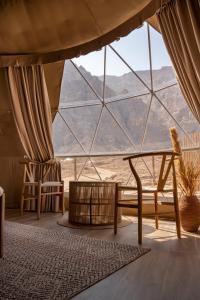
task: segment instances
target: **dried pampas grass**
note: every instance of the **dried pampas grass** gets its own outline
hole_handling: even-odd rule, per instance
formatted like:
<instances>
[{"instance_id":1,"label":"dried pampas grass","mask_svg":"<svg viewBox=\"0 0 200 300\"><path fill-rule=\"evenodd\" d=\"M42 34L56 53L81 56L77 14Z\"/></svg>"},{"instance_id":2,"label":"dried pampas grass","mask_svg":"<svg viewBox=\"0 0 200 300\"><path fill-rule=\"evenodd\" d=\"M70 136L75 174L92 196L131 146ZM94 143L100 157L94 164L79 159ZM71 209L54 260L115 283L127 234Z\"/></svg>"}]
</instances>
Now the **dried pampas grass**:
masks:
<instances>
[{"instance_id":1,"label":"dried pampas grass","mask_svg":"<svg viewBox=\"0 0 200 300\"><path fill-rule=\"evenodd\" d=\"M177 163L178 179L178 184L180 188L184 193L187 196L194 196L198 188L198 178L200 175L200 167L196 164L192 162L184 162L182 155L178 158L176 165ZM177 128L170 128L170 132L172 144L175 152L182 154L180 143L178 139L178 135L176 129Z\"/></svg>"},{"instance_id":2,"label":"dried pampas grass","mask_svg":"<svg viewBox=\"0 0 200 300\"><path fill-rule=\"evenodd\" d=\"M198 179L200 175L200 170L199 166L198 166L192 162L187 162L185 165L185 167L184 172L179 172L179 176L180 180L179 179L178 184L179 186L186 196L194 196L198 189Z\"/></svg>"}]
</instances>

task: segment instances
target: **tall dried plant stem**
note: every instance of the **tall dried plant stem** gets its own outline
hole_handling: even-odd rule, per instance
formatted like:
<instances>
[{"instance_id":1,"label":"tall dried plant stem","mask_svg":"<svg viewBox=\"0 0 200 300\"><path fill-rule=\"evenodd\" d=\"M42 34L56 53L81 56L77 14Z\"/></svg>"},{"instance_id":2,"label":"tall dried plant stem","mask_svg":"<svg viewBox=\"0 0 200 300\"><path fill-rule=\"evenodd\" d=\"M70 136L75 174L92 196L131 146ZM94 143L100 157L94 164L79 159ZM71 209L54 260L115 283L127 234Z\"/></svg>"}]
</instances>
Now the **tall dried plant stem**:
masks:
<instances>
[{"instance_id":1,"label":"tall dried plant stem","mask_svg":"<svg viewBox=\"0 0 200 300\"><path fill-rule=\"evenodd\" d=\"M177 161L177 165L179 174L185 173L185 167L184 162L182 156L182 151L178 137L178 134L176 128L172 127L168 130L170 130L170 135L173 148L175 152L180 153L180 155Z\"/></svg>"},{"instance_id":2,"label":"tall dried plant stem","mask_svg":"<svg viewBox=\"0 0 200 300\"><path fill-rule=\"evenodd\" d=\"M191 161L192 162L184 162L182 155L182 152L177 132L175 128L170 128L170 133L172 144L174 151L180 153L180 155L176 163L177 164L178 176L178 180L179 186L184 193L186 195L191 197L195 194L198 188L197 179L199 178L200 174L200 169L198 165Z\"/></svg>"}]
</instances>

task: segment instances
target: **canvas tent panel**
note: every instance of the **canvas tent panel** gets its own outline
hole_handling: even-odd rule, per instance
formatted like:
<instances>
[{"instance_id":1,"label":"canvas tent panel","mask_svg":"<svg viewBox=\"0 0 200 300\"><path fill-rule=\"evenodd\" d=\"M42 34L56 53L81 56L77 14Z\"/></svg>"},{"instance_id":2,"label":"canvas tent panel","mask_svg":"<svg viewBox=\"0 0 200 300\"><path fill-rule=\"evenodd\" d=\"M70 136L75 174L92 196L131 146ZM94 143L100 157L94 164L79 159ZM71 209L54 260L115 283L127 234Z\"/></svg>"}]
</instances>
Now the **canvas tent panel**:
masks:
<instances>
[{"instance_id":1,"label":"canvas tent panel","mask_svg":"<svg viewBox=\"0 0 200 300\"><path fill-rule=\"evenodd\" d=\"M11 109L10 94L7 78L6 70L2 68L0 68L0 85L1 89L0 96L0 157L4 156L19 156L23 155L24 152L21 145L14 121L13 116Z\"/></svg>"},{"instance_id":2,"label":"canvas tent panel","mask_svg":"<svg viewBox=\"0 0 200 300\"><path fill-rule=\"evenodd\" d=\"M28 1L24 0L16 1L9 0L1 2L0 13L0 35L1 39L0 48L0 65L5 66L19 64L25 64L46 63L74 57L83 54L99 49L103 46L110 43L122 36L126 35L131 31L141 25L145 20L154 15L160 6L160 0L125 0L121 1L111 0L89 0L85 1L81 0L59 0L59 6L57 1L40 0Z\"/></svg>"}]
</instances>

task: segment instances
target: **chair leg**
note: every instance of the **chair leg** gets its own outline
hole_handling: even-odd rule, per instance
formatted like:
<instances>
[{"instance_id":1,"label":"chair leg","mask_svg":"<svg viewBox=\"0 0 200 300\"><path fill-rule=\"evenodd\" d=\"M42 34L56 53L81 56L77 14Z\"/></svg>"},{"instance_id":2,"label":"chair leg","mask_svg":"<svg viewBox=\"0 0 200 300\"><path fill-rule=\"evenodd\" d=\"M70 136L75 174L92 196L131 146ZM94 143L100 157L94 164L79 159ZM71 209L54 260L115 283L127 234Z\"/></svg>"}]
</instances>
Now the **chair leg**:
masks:
<instances>
[{"instance_id":1,"label":"chair leg","mask_svg":"<svg viewBox=\"0 0 200 300\"><path fill-rule=\"evenodd\" d=\"M37 218L39 221L40 217L41 205L42 198L41 191L41 184L39 181L38 190L37 207Z\"/></svg>"},{"instance_id":2,"label":"chair leg","mask_svg":"<svg viewBox=\"0 0 200 300\"><path fill-rule=\"evenodd\" d=\"M24 197L22 194L20 205L20 210L21 216L23 216L24 204Z\"/></svg>"},{"instance_id":3,"label":"chair leg","mask_svg":"<svg viewBox=\"0 0 200 300\"><path fill-rule=\"evenodd\" d=\"M62 197L62 215L66 214L65 213L65 203L63 195Z\"/></svg>"},{"instance_id":4,"label":"chair leg","mask_svg":"<svg viewBox=\"0 0 200 300\"><path fill-rule=\"evenodd\" d=\"M179 207L177 194L176 190L173 194L174 198L174 202L175 218L176 223L177 237L180 238L181 238L181 229L180 222Z\"/></svg>"},{"instance_id":5,"label":"chair leg","mask_svg":"<svg viewBox=\"0 0 200 300\"><path fill-rule=\"evenodd\" d=\"M64 215L65 211L65 204L64 191L64 181L62 181L62 185L63 184L61 188L62 188L61 200L62 202L62 215Z\"/></svg>"},{"instance_id":6,"label":"chair leg","mask_svg":"<svg viewBox=\"0 0 200 300\"><path fill-rule=\"evenodd\" d=\"M175 216L176 226L177 234L178 238L181 238L181 228L180 223L179 206L178 199L177 186L176 175L174 161L172 166L173 170L173 190L174 204Z\"/></svg>"},{"instance_id":7,"label":"chair leg","mask_svg":"<svg viewBox=\"0 0 200 300\"><path fill-rule=\"evenodd\" d=\"M41 205L41 198L38 198L37 201L37 218L39 221L40 217Z\"/></svg>"},{"instance_id":8,"label":"chair leg","mask_svg":"<svg viewBox=\"0 0 200 300\"><path fill-rule=\"evenodd\" d=\"M114 222L114 233L116 236L117 232L117 225L118 213L118 209L117 204L115 208Z\"/></svg>"},{"instance_id":9,"label":"chair leg","mask_svg":"<svg viewBox=\"0 0 200 300\"><path fill-rule=\"evenodd\" d=\"M140 244L141 246L142 242L142 193L138 192L138 244Z\"/></svg>"},{"instance_id":10,"label":"chair leg","mask_svg":"<svg viewBox=\"0 0 200 300\"><path fill-rule=\"evenodd\" d=\"M114 216L114 234L117 234L117 228L118 212L118 205L117 207L118 201L118 184L116 184L115 195L115 201Z\"/></svg>"},{"instance_id":11,"label":"chair leg","mask_svg":"<svg viewBox=\"0 0 200 300\"><path fill-rule=\"evenodd\" d=\"M157 230L159 228L158 221L159 217L158 216L158 201L157 203L158 199L158 195L156 191L154 194L154 199L155 213L155 225Z\"/></svg>"},{"instance_id":12,"label":"chair leg","mask_svg":"<svg viewBox=\"0 0 200 300\"><path fill-rule=\"evenodd\" d=\"M140 208L138 206L138 244L142 244L142 212Z\"/></svg>"},{"instance_id":13,"label":"chair leg","mask_svg":"<svg viewBox=\"0 0 200 300\"><path fill-rule=\"evenodd\" d=\"M23 184L21 192L21 196L20 209L21 216L23 216L24 208L24 197L25 189L25 185Z\"/></svg>"}]
</instances>

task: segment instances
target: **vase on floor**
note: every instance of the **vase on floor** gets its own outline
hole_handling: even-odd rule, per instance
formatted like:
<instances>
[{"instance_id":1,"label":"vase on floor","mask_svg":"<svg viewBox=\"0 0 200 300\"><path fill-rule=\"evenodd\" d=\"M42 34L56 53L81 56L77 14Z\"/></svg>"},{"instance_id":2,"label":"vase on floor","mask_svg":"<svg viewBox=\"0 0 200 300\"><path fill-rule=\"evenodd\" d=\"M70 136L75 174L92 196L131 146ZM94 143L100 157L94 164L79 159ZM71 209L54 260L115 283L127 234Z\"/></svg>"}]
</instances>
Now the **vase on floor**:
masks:
<instances>
[{"instance_id":1,"label":"vase on floor","mask_svg":"<svg viewBox=\"0 0 200 300\"><path fill-rule=\"evenodd\" d=\"M186 231L191 232L197 232L200 225L200 203L198 199L195 195L191 196L186 196L185 194L180 200L180 216L182 228Z\"/></svg>"}]
</instances>

